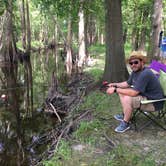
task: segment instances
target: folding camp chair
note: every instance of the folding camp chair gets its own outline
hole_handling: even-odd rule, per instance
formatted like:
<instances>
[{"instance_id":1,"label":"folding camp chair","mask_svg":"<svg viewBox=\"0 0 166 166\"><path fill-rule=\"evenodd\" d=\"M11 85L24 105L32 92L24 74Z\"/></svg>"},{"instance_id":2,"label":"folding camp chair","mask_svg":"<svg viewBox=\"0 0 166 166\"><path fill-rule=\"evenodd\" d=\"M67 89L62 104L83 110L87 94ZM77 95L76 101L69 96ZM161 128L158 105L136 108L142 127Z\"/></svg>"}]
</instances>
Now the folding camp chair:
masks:
<instances>
[{"instance_id":1,"label":"folding camp chair","mask_svg":"<svg viewBox=\"0 0 166 166\"><path fill-rule=\"evenodd\" d=\"M136 131L140 131L144 128L152 123L156 124L156 125L165 130L166 130L166 102L164 104L164 108L161 110L157 111L153 111L143 110L139 108L134 111L132 119L132 124L133 122ZM139 125L139 129L137 124L138 120L138 115L144 115L145 118L146 116L147 121L146 121L142 124L141 125L140 127ZM147 100L141 101L141 104L145 104L161 101L166 101L166 97L162 99L158 100Z\"/></svg>"},{"instance_id":2,"label":"folding camp chair","mask_svg":"<svg viewBox=\"0 0 166 166\"><path fill-rule=\"evenodd\" d=\"M149 121L141 126L139 129L140 130L147 126L148 125L153 122L154 123L163 129L166 130L166 65L158 62L157 61L153 61L149 68L151 68L157 71L159 75L159 80L163 90L165 97L163 99L157 100L147 100L141 101L141 104L145 104L157 102L161 101L165 101L164 103L164 107L163 109L158 111L159 110L153 111L143 110L139 108L138 109L134 111L132 119L132 121L134 124L136 130L138 130L137 125L137 116L141 114L145 116Z\"/></svg>"}]
</instances>

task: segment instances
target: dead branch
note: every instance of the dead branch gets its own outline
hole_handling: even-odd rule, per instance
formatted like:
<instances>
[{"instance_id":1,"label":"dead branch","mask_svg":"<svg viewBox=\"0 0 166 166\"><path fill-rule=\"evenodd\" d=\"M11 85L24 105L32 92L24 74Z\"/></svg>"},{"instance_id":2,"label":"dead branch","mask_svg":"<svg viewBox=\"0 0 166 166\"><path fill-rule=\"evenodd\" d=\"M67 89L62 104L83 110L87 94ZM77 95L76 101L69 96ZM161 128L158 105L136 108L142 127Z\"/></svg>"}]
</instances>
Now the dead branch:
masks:
<instances>
[{"instance_id":1,"label":"dead branch","mask_svg":"<svg viewBox=\"0 0 166 166\"><path fill-rule=\"evenodd\" d=\"M110 139L106 133L104 133L104 137L105 137L109 144L112 148L115 147L115 143Z\"/></svg>"},{"instance_id":2,"label":"dead branch","mask_svg":"<svg viewBox=\"0 0 166 166\"><path fill-rule=\"evenodd\" d=\"M36 140L30 145L28 147L29 150L35 150L38 146L43 145L47 143L48 144L49 142L49 148L41 154L36 157L32 160L31 164L35 166L40 165L42 160L47 160L51 158L58 149L58 147L62 139L67 139L74 130L79 124L82 120L87 119L90 114L91 116L92 109L90 109L80 113L75 112L82 102L82 100L85 95L89 85L94 81L87 76L82 75L78 75L72 79L71 78L71 82L67 85L68 91L68 93L64 95L59 90L58 92L58 87L54 88L55 82L56 84L56 79L54 79L52 83L52 87L49 91L48 97L45 103L45 110L49 110L53 112L57 117L60 123L56 124L56 128L51 130L51 131L45 133ZM61 118L60 116L61 112L67 112L66 117L62 119Z\"/></svg>"},{"instance_id":3,"label":"dead branch","mask_svg":"<svg viewBox=\"0 0 166 166\"><path fill-rule=\"evenodd\" d=\"M57 117L61 124L62 121L55 108L51 103L49 103Z\"/></svg>"},{"instance_id":4,"label":"dead branch","mask_svg":"<svg viewBox=\"0 0 166 166\"><path fill-rule=\"evenodd\" d=\"M46 133L42 136L40 137L39 141L34 142L33 144L28 147L34 148L41 145L43 143L41 142L46 143L51 142L51 144L48 150L43 153L37 158L33 161L32 165L36 166L40 165L42 159L43 160L47 160L52 157L55 152L57 152L60 141L65 138L70 134L71 134L71 130L78 122L79 121L87 116L91 111L92 110L87 110L87 111L82 113L78 115L74 115L77 117L74 117L71 119L67 121L64 121L63 124L60 125L64 126L58 129L54 129L50 132Z\"/></svg>"}]
</instances>

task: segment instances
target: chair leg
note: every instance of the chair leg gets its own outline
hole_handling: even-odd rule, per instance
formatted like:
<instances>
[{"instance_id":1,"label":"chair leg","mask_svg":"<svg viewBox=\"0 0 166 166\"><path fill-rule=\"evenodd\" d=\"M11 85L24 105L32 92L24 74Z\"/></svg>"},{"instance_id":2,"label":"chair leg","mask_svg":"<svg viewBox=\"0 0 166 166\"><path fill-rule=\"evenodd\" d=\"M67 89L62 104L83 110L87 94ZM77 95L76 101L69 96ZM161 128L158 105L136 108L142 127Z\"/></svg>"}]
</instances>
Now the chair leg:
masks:
<instances>
[{"instance_id":1,"label":"chair leg","mask_svg":"<svg viewBox=\"0 0 166 166\"><path fill-rule=\"evenodd\" d=\"M136 116L139 112L139 109L136 109L133 113L132 117L131 122L134 126L134 130L137 131L138 131L137 124Z\"/></svg>"},{"instance_id":2,"label":"chair leg","mask_svg":"<svg viewBox=\"0 0 166 166\"><path fill-rule=\"evenodd\" d=\"M165 126L164 128L163 126L164 125L162 125L155 119L154 115L150 112L149 112L152 116L150 116L143 111L140 112L142 113L153 122L160 127L165 130L166 130ZM153 118L151 117L153 116Z\"/></svg>"},{"instance_id":3,"label":"chair leg","mask_svg":"<svg viewBox=\"0 0 166 166\"><path fill-rule=\"evenodd\" d=\"M153 121L149 121L143 125L139 128L139 132L140 131L151 124L152 122Z\"/></svg>"},{"instance_id":4,"label":"chair leg","mask_svg":"<svg viewBox=\"0 0 166 166\"><path fill-rule=\"evenodd\" d=\"M135 112L133 112L132 120L131 121L134 125L135 131L140 131L144 128L146 127L153 122L164 130L166 130L166 127L165 127L159 123L156 119L157 118L153 113L149 112L148 113L143 111L144 110L136 109ZM138 129L137 124L137 120L136 116L138 116L138 114L142 114L141 113L149 119L151 121L149 121L143 125ZM164 113L163 115L163 112L159 112L158 117L159 120L163 118L166 120L165 117L166 114ZM149 114L151 115L148 115Z\"/></svg>"}]
</instances>

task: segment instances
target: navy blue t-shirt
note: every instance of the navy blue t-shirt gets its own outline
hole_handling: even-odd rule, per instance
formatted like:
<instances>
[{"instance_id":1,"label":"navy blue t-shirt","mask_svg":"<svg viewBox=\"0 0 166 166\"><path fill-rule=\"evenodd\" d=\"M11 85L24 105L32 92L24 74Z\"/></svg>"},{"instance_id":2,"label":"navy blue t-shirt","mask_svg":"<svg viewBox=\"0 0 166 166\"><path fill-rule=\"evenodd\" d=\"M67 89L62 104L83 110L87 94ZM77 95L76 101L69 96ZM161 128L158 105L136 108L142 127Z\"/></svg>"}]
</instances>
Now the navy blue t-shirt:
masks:
<instances>
[{"instance_id":1,"label":"navy blue t-shirt","mask_svg":"<svg viewBox=\"0 0 166 166\"><path fill-rule=\"evenodd\" d=\"M127 81L128 84L133 86L132 88L137 91L139 91L141 96L145 96L146 98L151 100L156 99L160 99L164 97L163 91L159 81L158 79L153 72L149 69L145 67L142 71L136 72L132 72L128 80ZM163 108L163 106L164 102L162 101L158 102L153 103L156 110L159 110Z\"/></svg>"}]
</instances>

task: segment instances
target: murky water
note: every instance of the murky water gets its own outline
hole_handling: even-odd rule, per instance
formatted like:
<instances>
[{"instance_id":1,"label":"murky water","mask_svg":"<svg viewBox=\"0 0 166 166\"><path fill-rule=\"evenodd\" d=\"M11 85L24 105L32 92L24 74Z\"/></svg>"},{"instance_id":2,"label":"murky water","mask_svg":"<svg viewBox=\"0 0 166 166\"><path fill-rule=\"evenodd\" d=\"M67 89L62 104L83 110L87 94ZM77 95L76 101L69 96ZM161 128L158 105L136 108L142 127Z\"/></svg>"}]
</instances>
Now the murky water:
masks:
<instances>
[{"instance_id":1,"label":"murky water","mask_svg":"<svg viewBox=\"0 0 166 166\"><path fill-rule=\"evenodd\" d=\"M10 85L11 88L6 89L2 89L4 83L0 81L0 166L27 166L31 165L32 161L40 155L47 148L48 144L43 144L39 142L40 146L32 146L35 142L39 140L40 136L50 130L55 126L56 120L55 118L50 117L50 115L46 115L42 110L44 102L47 96L48 91L52 73L54 71L60 75L64 72L64 63L60 63L58 60L58 65L55 64L55 51L51 50L48 50L42 54L36 54L32 55L31 63L33 72L33 110L32 115L34 116L30 116L26 109L25 111L26 106L30 106L25 102L26 96L25 92L27 87L23 87L23 84L27 83L25 80L25 74L24 69L21 68L24 66L19 66L19 76L17 76L20 80L13 79L11 75L8 79L13 80L13 82L8 81L8 84L5 83L5 85ZM17 81L22 82L22 87L15 86ZM62 68L59 65L61 64ZM7 96L9 93L9 97Z\"/></svg>"},{"instance_id":2,"label":"murky water","mask_svg":"<svg viewBox=\"0 0 166 166\"><path fill-rule=\"evenodd\" d=\"M37 141L41 134L45 132L51 128L55 123L50 116L46 115L42 112L42 108L39 107L34 109L33 116L34 117L26 117L25 112L25 110L14 110L17 111L17 115L14 111L13 113L12 105L10 105L10 102L4 101L3 102L1 97L0 114L0 165L7 166L19 166L19 165L23 166L27 166L31 165L32 160L39 154L43 152L46 148L46 145L42 145L39 147L33 147L32 149L31 145L36 141ZM37 100L37 101L36 105L40 105L43 101L45 97L45 93L41 94L40 92L39 97L40 95L40 100Z\"/></svg>"}]
</instances>

